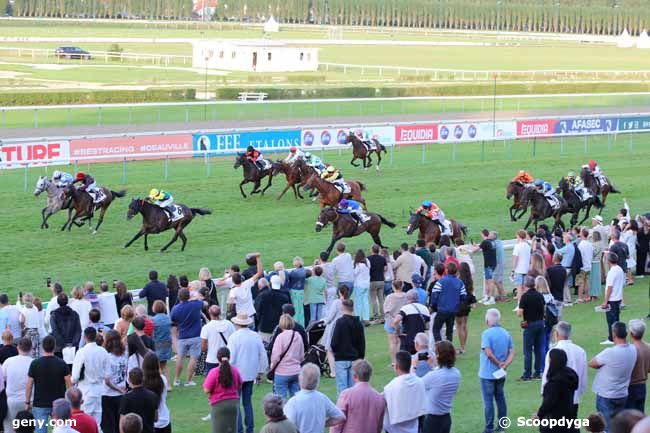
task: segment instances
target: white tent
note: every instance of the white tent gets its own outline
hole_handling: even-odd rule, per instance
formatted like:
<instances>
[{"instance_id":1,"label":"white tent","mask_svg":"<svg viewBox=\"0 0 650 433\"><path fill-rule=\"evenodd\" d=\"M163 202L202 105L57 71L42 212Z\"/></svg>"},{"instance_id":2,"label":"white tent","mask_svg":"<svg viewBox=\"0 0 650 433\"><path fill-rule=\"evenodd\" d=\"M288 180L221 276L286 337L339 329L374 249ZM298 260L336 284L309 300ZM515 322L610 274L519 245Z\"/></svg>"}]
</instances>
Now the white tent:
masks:
<instances>
[{"instance_id":1,"label":"white tent","mask_svg":"<svg viewBox=\"0 0 650 433\"><path fill-rule=\"evenodd\" d=\"M279 32L279 25L272 15L271 16L264 26L264 32Z\"/></svg>"},{"instance_id":2,"label":"white tent","mask_svg":"<svg viewBox=\"0 0 650 433\"><path fill-rule=\"evenodd\" d=\"M624 29L624 30L618 38L617 41L617 47L622 48L629 48L634 46L634 41L627 29Z\"/></svg>"},{"instance_id":3,"label":"white tent","mask_svg":"<svg viewBox=\"0 0 650 433\"><path fill-rule=\"evenodd\" d=\"M650 38L648 35L647 31L644 29L637 40L636 44L637 48L646 49L650 49Z\"/></svg>"}]
</instances>

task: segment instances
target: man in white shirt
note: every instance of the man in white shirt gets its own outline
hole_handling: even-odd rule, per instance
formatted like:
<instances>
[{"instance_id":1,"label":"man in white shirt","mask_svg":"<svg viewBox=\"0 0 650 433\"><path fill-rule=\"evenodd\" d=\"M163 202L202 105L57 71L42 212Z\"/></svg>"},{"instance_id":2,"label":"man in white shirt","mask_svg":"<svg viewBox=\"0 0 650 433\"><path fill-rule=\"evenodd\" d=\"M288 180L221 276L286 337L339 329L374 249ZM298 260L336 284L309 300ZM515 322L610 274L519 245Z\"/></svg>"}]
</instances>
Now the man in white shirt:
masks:
<instances>
[{"instance_id":1,"label":"man in white shirt","mask_svg":"<svg viewBox=\"0 0 650 433\"><path fill-rule=\"evenodd\" d=\"M254 320L244 312L240 312L232 321L237 330L231 336L228 342L228 347L231 353L230 363L236 367L239 371L243 382L241 390L241 398L244 410L243 410L246 427L245 433L253 433L254 424L252 400L253 389L255 382L261 381L262 377L268 366L268 357L261 338L258 333L254 332L250 327ZM241 411L239 411L238 420L238 431L243 433Z\"/></svg>"},{"instance_id":2,"label":"man in white shirt","mask_svg":"<svg viewBox=\"0 0 650 433\"><path fill-rule=\"evenodd\" d=\"M5 432L12 432L12 422L18 412L24 410L25 406L25 390L28 378L28 371L32 360L31 356L32 344L31 339L27 338L21 338L18 342L17 346L19 355L8 358L2 365L2 371L4 377L7 401L7 412L3 424Z\"/></svg>"},{"instance_id":3,"label":"man in white shirt","mask_svg":"<svg viewBox=\"0 0 650 433\"><path fill-rule=\"evenodd\" d=\"M331 261L333 273L339 286L345 285L352 290L354 278L354 269L353 260L350 254L346 252L346 245L342 242L340 242L336 245L337 257Z\"/></svg>"},{"instance_id":4,"label":"man in white shirt","mask_svg":"<svg viewBox=\"0 0 650 433\"><path fill-rule=\"evenodd\" d=\"M512 276L517 287L517 300L520 299L524 289L524 279L529 269L531 258L531 248L526 240L527 234L525 230L519 230L517 233L517 242L513 250Z\"/></svg>"},{"instance_id":5,"label":"man in white shirt","mask_svg":"<svg viewBox=\"0 0 650 433\"><path fill-rule=\"evenodd\" d=\"M115 294L108 292L109 288L107 282L102 282L100 285L100 293L97 297L98 304L98 308L101 314L100 315L102 321L105 326L112 329L119 318L116 303Z\"/></svg>"},{"instance_id":6,"label":"man in white shirt","mask_svg":"<svg viewBox=\"0 0 650 433\"><path fill-rule=\"evenodd\" d=\"M615 346L604 350L597 355L590 361L589 366L597 370L592 386L592 390L596 395L596 409L603 414L607 427L606 431L611 431L611 421L619 412L623 410L627 399L631 375L637 359L637 352L635 347L627 342L627 328L624 322L615 322L611 328Z\"/></svg>"},{"instance_id":7,"label":"man in white shirt","mask_svg":"<svg viewBox=\"0 0 650 433\"><path fill-rule=\"evenodd\" d=\"M403 281L403 291L406 292L413 288L412 281L412 274L416 271L414 267L414 261L408 247L409 247L407 243L402 243L400 246L401 252L400 256L393 263L393 270L395 274L395 279Z\"/></svg>"},{"instance_id":8,"label":"man in white shirt","mask_svg":"<svg viewBox=\"0 0 650 433\"><path fill-rule=\"evenodd\" d=\"M256 312L254 306L252 294L252 289L256 282L263 274L263 270L260 253L250 254L256 258L256 268L257 272L250 278L245 281L240 273L234 273L232 276L232 280L233 286L230 290L228 297L228 306L236 315L245 314L252 319Z\"/></svg>"},{"instance_id":9,"label":"man in white shirt","mask_svg":"<svg viewBox=\"0 0 650 433\"><path fill-rule=\"evenodd\" d=\"M394 368L397 376L388 383L384 388L383 395L386 402L386 408L383 425L384 429L387 433L418 433L418 418L426 413L426 395L424 382L414 374L410 373L411 361L411 355L405 351L401 351L396 354L396 361Z\"/></svg>"},{"instance_id":10,"label":"man in white shirt","mask_svg":"<svg viewBox=\"0 0 650 433\"><path fill-rule=\"evenodd\" d=\"M220 307L216 305L212 305L209 309L209 313L211 320L207 324L202 327L200 337L203 352L207 352L206 361L206 374L218 364L217 353L220 348L228 346L228 340L235 331L233 324L230 321L221 319L221 311Z\"/></svg>"},{"instance_id":11,"label":"man in white shirt","mask_svg":"<svg viewBox=\"0 0 650 433\"><path fill-rule=\"evenodd\" d=\"M84 397L82 406L82 410L87 414L91 416L100 424L102 416L102 403L101 403L105 379L110 378L110 363L109 356L104 348L96 344L97 331L94 327L89 327L84 330L84 337L85 345L76 353L72 370L72 382L79 387ZM83 379L81 376L82 367L84 370Z\"/></svg>"},{"instance_id":12,"label":"man in white shirt","mask_svg":"<svg viewBox=\"0 0 650 433\"><path fill-rule=\"evenodd\" d=\"M570 324L563 321L557 323L554 329L556 339L556 343L552 348L563 350L567 356L567 366L575 371L578 377L578 387L574 394L574 415L577 415L581 397L585 390L588 382L587 369L587 359L585 350L571 341L571 335L572 329ZM550 361L548 353L546 355L545 368L542 377L541 392L543 392L544 387L548 379L547 375Z\"/></svg>"},{"instance_id":13,"label":"man in white shirt","mask_svg":"<svg viewBox=\"0 0 650 433\"><path fill-rule=\"evenodd\" d=\"M582 228L580 235L580 241L578 244L578 250L580 253L583 266L576 277L576 284L578 287L578 303L590 302L589 287L590 275L593 258L594 255L592 243L588 240L589 232L586 228Z\"/></svg>"},{"instance_id":14,"label":"man in white shirt","mask_svg":"<svg viewBox=\"0 0 650 433\"><path fill-rule=\"evenodd\" d=\"M621 267L617 265L618 259L617 253L609 253L607 257L609 265L609 269L606 280L606 289L605 294L601 308L606 310L606 317L608 329L608 339L602 342L601 345L610 345L614 344L612 336L612 325L620 320L620 307L623 296L623 291L625 284L625 273Z\"/></svg>"},{"instance_id":15,"label":"man in white shirt","mask_svg":"<svg viewBox=\"0 0 650 433\"><path fill-rule=\"evenodd\" d=\"M7 326L11 331L15 341L21 338L22 330L20 320L21 312L18 306L9 304L9 299L8 295L4 294L0 294L0 306L2 310L6 315L7 321Z\"/></svg>"}]
</instances>

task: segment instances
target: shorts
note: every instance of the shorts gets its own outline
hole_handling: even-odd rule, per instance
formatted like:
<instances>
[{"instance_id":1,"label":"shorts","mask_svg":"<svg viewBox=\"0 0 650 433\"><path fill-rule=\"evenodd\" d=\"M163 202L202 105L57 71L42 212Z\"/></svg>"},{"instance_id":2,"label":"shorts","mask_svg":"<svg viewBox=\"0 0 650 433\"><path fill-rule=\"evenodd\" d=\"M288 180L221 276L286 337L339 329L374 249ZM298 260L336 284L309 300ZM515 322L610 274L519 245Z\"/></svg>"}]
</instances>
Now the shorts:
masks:
<instances>
[{"instance_id":1,"label":"shorts","mask_svg":"<svg viewBox=\"0 0 650 433\"><path fill-rule=\"evenodd\" d=\"M177 348L179 359L181 360L189 353L190 357L198 359L201 353L201 341L200 337L192 337L194 338L182 339L178 339L177 344Z\"/></svg>"},{"instance_id":2,"label":"shorts","mask_svg":"<svg viewBox=\"0 0 650 433\"><path fill-rule=\"evenodd\" d=\"M496 284L497 283L503 283L504 275L504 267L503 263L499 263L494 270L493 274L493 278Z\"/></svg>"},{"instance_id":3,"label":"shorts","mask_svg":"<svg viewBox=\"0 0 650 433\"><path fill-rule=\"evenodd\" d=\"M590 271L580 271L577 275L575 279L575 285L579 286L583 286L586 288L590 287L589 286L590 278Z\"/></svg>"},{"instance_id":4,"label":"shorts","mask_svg":"<svg viewBox=\"0 0 650 433\"><path fill-rule=\"evenodd\" d=\"M514 284L518 286L522 286L524 285L524 281L526 274L515 273L514 276Z\"/></svg>"},{"instance_id":5,"label":"shorts","mask_svg":"<svg viewBox=\"0 0 650 433\"><path fill-rule=\"evenodd\" d=\"M487 266L484 269L484 275L486 280L493 280L494 268Z\"/></svg>"},{"instance_id":6,"label":"shorts","mask_svg":"<svg viewBox=\"0 0 650 433\"><path fill-rule=\"evenodd\" d=\"M394 327L393 327L390 325L388 320L387 319L384 323L384 329L387 334L397 335L397 332Z\"/></svg>"}]
</instances>

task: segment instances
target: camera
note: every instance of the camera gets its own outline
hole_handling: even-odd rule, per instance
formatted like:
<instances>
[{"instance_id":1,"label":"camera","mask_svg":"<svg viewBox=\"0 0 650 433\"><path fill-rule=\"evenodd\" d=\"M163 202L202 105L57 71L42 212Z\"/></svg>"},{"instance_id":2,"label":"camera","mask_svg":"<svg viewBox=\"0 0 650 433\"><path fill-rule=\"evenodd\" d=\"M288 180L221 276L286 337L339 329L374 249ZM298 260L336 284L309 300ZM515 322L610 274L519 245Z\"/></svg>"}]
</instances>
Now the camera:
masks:
<instances>
[{"instance_id":1,"label":"camera","mask_svg":"<svg viewBox=\"0 0 650 433\"><path fill-rule=\"evenodd\" d=\"M51 286L52 282L52 281L51 277L46 277L46 286L49 287Z\"/></svg>"},{"instance_id":2,"label":"camera","mask_svg":"<svg viewBox=\"0 0 650 433\"><path fill-rule=\"evenodd\" d=\"M427 353L419 353L418 356L418 361L427 361L429 358L429 354Z\"/></svg>"}]
</instances>

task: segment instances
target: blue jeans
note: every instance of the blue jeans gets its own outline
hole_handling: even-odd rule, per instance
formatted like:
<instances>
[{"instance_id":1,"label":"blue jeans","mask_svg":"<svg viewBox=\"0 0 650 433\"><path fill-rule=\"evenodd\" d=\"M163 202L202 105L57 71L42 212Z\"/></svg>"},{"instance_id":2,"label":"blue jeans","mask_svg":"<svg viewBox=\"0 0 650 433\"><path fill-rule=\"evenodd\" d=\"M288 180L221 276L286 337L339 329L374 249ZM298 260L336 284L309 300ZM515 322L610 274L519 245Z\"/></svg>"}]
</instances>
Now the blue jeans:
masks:
<instances>
[{"instance_id":1,"label":"blue jeans","mask_svg":"<svg viewBox=\"0 0 650 433\"><path fill-rule=\"evenodd\" d=\"M352 361L335 361L336 378L337 396L344 390L353 386L352 373L351 371Z\"/></svg>"},{"instance_id":2,"label":"blue jeans","mask_svg":"<svg viewBox=\"0 0 650 433\"><path fill-rule=\"evenodd\" d=\"M552 337L552 329L546 329L545 327L544 336L545 338L542 353L542 361L541 370L544 371L545 367L545 357L549 350Z\"/></svg>"},{"instance_id":3,"label":"blue jeans","mask_svg":"<svg viewBox=\"0 0 650 433\"><path fill-rule=\"evenodd\" d=\"M392 285L393 282L391 281L385 281L384 284L384 295L386 296L392 293L393 292Z\"/></svg>"},{"instance_id":4,"label":"blue jeans","mask_svg":"<svg viewBox=\"0 0 650 433\"><path fill-rule=\"evenodd\" d=\"M625 409L636 409L642 412L645 412L646 388L646 383L642 383L640 384L630 385L628 389L628 396L625 405Z\"/></svg>"},{"instance_id":5,"label":"blue jeans","mask_svg":"<svg viewBox=\"0 0 650 433\"><path fill-rule=\"evenodd\" d=\"M325 305L324 303L318 303L314 304L309 304L310 314L310 323L316 322L322 319Z\"/></svg>"},{"instance_id":6,"label":"blue jeans","mask_svg":"<svg viewBox=\"0 0 650 433\"><path fill-rule=\"evenodd\" d=\"M545 337L545 329L543 320L528 322L528 327L524 329L523 333L524 355L524 370L523 377L527 378L531 378L531 371L534 349L534 361L535 375L541 375L542 369L542 354Z\"/></svg>"},{"instance_id":7,"label":"blue jeans","mask_svg":"<svg viewBox=\"0 0 650 433\"><path fill-rule=\"evenodd\" d=\"M606 316L608 331L608 340L613 341L611 328L614 323L620 320L620 307L621 301L609 301L608 305L609 305L610 309L606 312Z\"/></svg>"},{"instance_id":8,"label":"blue jeans","mask_svg":"<svg viewBox=\"0 0 650 433\"><path fill-rule=\"evenodd\" d=\"M504 390L505 378L497 380L495 379L485 379L481 378L481 391L484 404L484 412L485 426L484 433L490 433L494 432L494 401L496 401L498 419L500 419L507 416L507 408ZM504 430L500 428L497 430L501 431Z\"/></svg>"},{"instance_id":9,"label":"blue jeans","mask_svg":"<svg viewBox=\"0 0 650 433\"><path fill-rule=\"evenodd\" d=\"M286 376L275 374L274 381L273 380L274 393L282 397L286 401L290 398L294 396L294 394L300 390L299 381L299 375Z\"/></svg>"},{"instance_id":10,"label":"blue jeans","mask_svg":"<svg viewBox=\"0 0 650 433\"><path fill-rule=\"evenodd\" d=\"M246 426L246 433L253 433L254 427L254 419L252 403L252 398L254 383L254 381L247 381L243 382L241 390L241 400L243 405L244 415L244 419ZM238 433L244 433L244 430L242 424L241 407L238 411L237 421L237 425Z\"/></svg>"},{"instance_id":11,"label":"blue jeans","mask_svg":"<svg viewBox=\"0 0 650 433\"><path fill-rule=\"evenodd\" d=\"M52 412L52 408L50 406L49 408L33 407L32 409L32 413L37 423L36 426L36 433L47 433L48 429L48 421L51 416Z\"/></svg>"},{"instance_id":12,"label":"blue jeans","mask_svg":"<svg viewBox=\"0 0 650 433\"><path fill-rule=\"evenodd\" d=\"M615 399L611 399L596 395L596 409L603 414L606 422L606 431L608 431L612 420L618 413L624 409L627 398Z\"/></svg>"}]
</instances>

